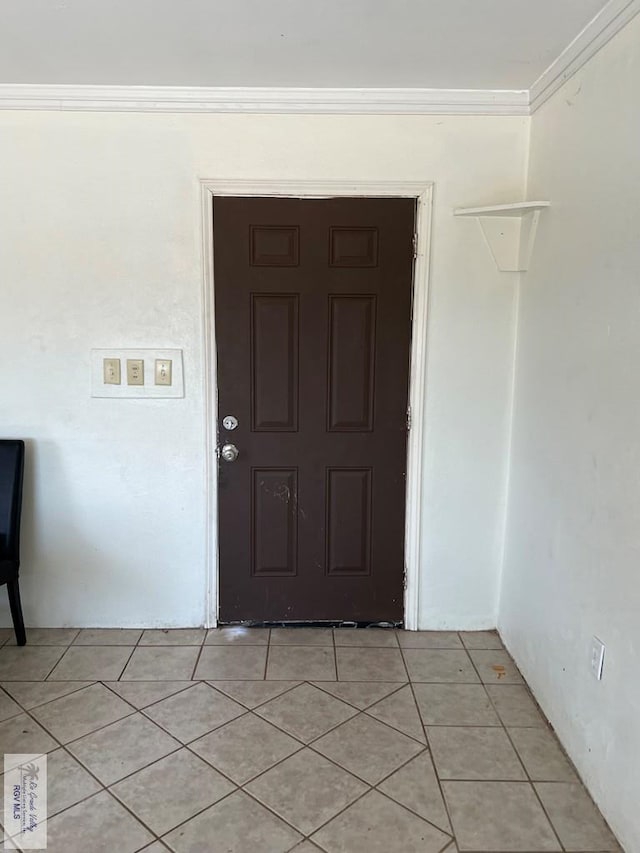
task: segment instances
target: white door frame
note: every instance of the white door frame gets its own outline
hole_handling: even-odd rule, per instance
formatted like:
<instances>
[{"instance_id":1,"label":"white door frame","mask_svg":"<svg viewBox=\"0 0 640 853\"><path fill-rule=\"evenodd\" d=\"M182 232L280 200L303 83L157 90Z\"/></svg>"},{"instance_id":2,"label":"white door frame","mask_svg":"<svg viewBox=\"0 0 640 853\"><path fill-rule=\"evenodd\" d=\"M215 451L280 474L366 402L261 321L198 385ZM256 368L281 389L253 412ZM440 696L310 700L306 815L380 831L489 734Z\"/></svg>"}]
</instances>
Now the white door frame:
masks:
<instances>
[{"instance_id":1,"label":"white door frame","mask_svg":"<svg viewBox=\"0 0 640 853\"><path fill-rule=\"evenodd\" d=\"M206 625L217 625L218 603L218 493L216 448L218 415L217 406L217 377L214 309L213 228L213 196L224 196L319 198L334 197L407 197L416 199L416 255L413 284L411 355L409 390L410 424L408 447L405 522L405 574L404 624L408 630L418 630L418 618L422 548L421 540L423 452L426 391L427 327L431 221L433 182L251 180L247 179L201 179L203 269L202 296L205 420L206 533Z\"/></svg>"}]
</instances>

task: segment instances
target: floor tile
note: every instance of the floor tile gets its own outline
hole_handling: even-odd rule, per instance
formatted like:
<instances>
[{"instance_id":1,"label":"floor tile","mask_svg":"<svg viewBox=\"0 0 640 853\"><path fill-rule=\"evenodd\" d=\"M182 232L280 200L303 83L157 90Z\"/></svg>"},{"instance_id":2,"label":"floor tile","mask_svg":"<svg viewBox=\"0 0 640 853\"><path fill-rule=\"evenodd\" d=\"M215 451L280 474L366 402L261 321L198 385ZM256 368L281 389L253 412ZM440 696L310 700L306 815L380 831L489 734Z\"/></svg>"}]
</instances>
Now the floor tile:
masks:
<instances>
[{"instance_id":1,"label":"floor tile","mask_svg":"<svg viewBox=\"0 0 640 853\"><path fill-rule=\"evenodd\" d=\"M566 851L616 851L620 849L614 837L585 789L579 784L557 783L536 783L535 787L551 821Z\"/></svg>"},{"instance_id":2,"label":"floor tile","mask_svg":"<svg viewBox=\"0 0 640 853\"><path fill-rule=\"evenodd\" d=\"M144 631L138 643L142 646L157 645L161 646L184 645L202 645L206 636L206 630L201 628L187 629L149 629Z\"/></svg>"},{"instance_id":3,"label":"floor tile","mask_svg":"<svg viewBox=\"0 0 640 853\"><path fill-rule=\"evenodd\" d=\"M190 744L192 750L238 784L243 784L295 752L301 748L300 743L250 712Z\"/></svg>"},{"instance_id":4,"label":"floor tile","mask_svg":"<svg viewBox=\"0 0 640 853\"><path fill-rule=\"evenodd\" d=\"M309 684L303 684L258 708L256 713L294 737L306 743L316 739L328 731L356 714L357 710L352 707Z\"/></svg>"},{"instance_id":5,"label":"floor tile","mask_svg":"<svg viewBox=\"0 0 640 853\"><path fill-rule=\"evenodd\" d=\"M414 740L363 714L359 714L314 743L313 748L370 784L376 784L422 750L422 746Z\"/></svg>"},{"instance_id":6,"label":"floor tile","mask_svg":"<svg viewBox=\"0 0 640 853\"><path fill-rule=\"evenodd\" d=\"M304 749L284 761L248 785L246 790L273 811L305 835L310 834L367 791L368 786L323 757L308 749Z\"/></svg>"},{"instance_id":7,"label":"floor tile","mask_svg":"<svg viewBox=\"0 0 640 853\"><path fill-rule=\"evenodd\" d=\"M506 734L502 728L472 727L438 727L427 727L427 733L438 776L442 779L477 780L526 780L526 775Z\"/></svg>"},{"instance_id":8,"label":"floor tile","mask_svg":"<svg viewBox=\"0 0 640 853\"><path fill-rule=\"evenodd\" d=\"M95 684L38 707L31 712L41 725L63 744L79 738L134 712L133 708L101 684Z\"/></svg>"},{"instance_id":9,"label":"floor tile","mask_svg":"<svg viewBox=\"0 0 640 853\"><path fill-rule=\"evenodd\" d=\"M11 753L19 754L23 753L44 754L57 748L58 744L39 724L23 713L0 723L0 756Z\"/></svg>"},{"instance_id":10,"label":"floor tile","mask_svg":"<svg viewBox=\"0 0 640 853\"><path fill-rule=\"evenodd\" d=\"M46 646L18 647L5 645L0 650L0 681L40 681L46 678L65 652L65 647Z\"/></svg>"},{"instance_id":11,"label":"floor tile","mask_svg":"<svg viewBox=\"0 0 640 853\"><path fill-rule=\"evenodd\" d=\"M408 679L401 652L397 649L387 648L350 648L340 647L335 650L338 670L338 681L407 681ZM313 680L321 680L317 678Z\"/></svg>"},{"instance_id":12,"label":"floor tile","mask_svg":"<svg viewBox=\"0 0 640 853\"><path fill-rule=\"evenodd\" d=\"M427 742L411 687L407 685L368 709L367 713L423 743Z\"/></svg>"},{"instance_id":13,"label":"floor tile","mask_svg":"<svg viewBox=\"0 0 640 853\"><path fill-rule=\"evenodd\" d=\"M482 684L455 684L415 683L413 688L424 725L474 726L500 726L500 721L490 702Z\"/></svg>"},{"instance_id":14,"label":"floor tile","mask_svg":"<svg viewBox=\"0 0 640 853\"><path fill-rule=\"evenodd\" d=\"M175 737L184 743L196 739L246 712L245 708L205 683L200 682L192 687L146 708L144 713Z\"/></svg>"},{"instance_id":15,"label":"floor tile","mask_svg":"<svg viewBox=\"0 0 640 853\"><path fill-rule=\"evenodd\" d=\"M509 730L509 734L530 778L534 781L549 782L577 782L578 779L570 763L550 729L546 728L514 728Z\"/></svg>"},{"instance_id":16,"label":"floor tile","mask_svg":"<svg viewBox=\"0 0 640 853\"><path fill-rule=\"evenodd\" d=\"M13 628L0 628L0 647L7 643L11 639L15 638L15 633Z\"/></svg>"},{"instance_id":17,"label":"floor tile","mask_svg":"<svg viewBox=\"0 0 640 853\"><path fill-rule=\"evenodd\" d=\"M158 647L137 647L120 679L124 681L131 680L158 680L162 681L191 680L201 647L194 646Z\"/></svg>"},{"instance_id":18,"label":"floor tile","mask_svg":"<svg viewBox=\"0 0 640 853\"><path fill-rule=\"evenodd\" d=\"M0 692L0 722L23 712L22 709L11 697L4 693Z\"/></svg>"},{"instance_id":19,"label":"floor tile","mask_svg":"<svg viewBox=\"0 0 640 853\"><path fill-rule=\"evenodd\" d=\"M142 634L142 629L137 629L106 628L104 629L82 629L73 642L74 645L115 645L134 646L139 640Z\"/></svg>"},{"instance_id":20,"label":"floor tile","mask_svg":"<svg viewBox=\"0 0 640 853\"><path fill-rule=\"evenodd\" d=\"M306 645L319 646L333 646L333 629L329 628L306 628L272 628L270 641L272 645L308 646Z\"/></svg>"},{"instance_id":21,"label":"floor tile","mask_svg":"<svg viewBox=\"0 0 640 853\"><path fill-rule=\"evenodd\" d=\"M502 649L503 645L497 631L488 631L460 632L460 637L464 645L468 649L476 649L487 650Z\"/></svg>"},{"instance_id":22,"label":"floor tile","mask_svg":"<svg viewBox=\"0 0 640 853\"><path fill-rule=\"evenodd\" d=\"M402 648L433 649L462 649L463 647L457 632L447 631L402 631L398 632L398 642Z\"/></svg>"},{"instance_id":23,"label":"floor tile","mask_svg":"<svg viewBox=\"0 0 640 853\"><path fill-rule=\"evenodd\" d=\"M311 838L329 853L387 853L400 850L404 853L439 853L446 845L449 837L414 814L376 791L366 795L320 830Z\"/></svg>"},{"instance_id":24,"label":"floor tile","mask_svg":"<svg viewBox=\"0 0 640 853\"><path fill-rule=\"evenodd\" d=\"M184 680L180 681L131 681L105 682L106 686L136 708L141 709L197 684L199 682Z\"/></svg>"},{"instance_id":25,"label":"floor tile","mask_svg":"<svg viewBox=\"0 0 640 853\"><path fill-rule=\"evenodd\" d=\"M167 853L168 849L161 841L157 841L152 844L148 846L143 848L139 853Z\"/></svg>"},{"instance_id":26,"label":"floor tile","mask_svg":"<svg viewBox=\"0 0 640 853\"><path fill-rule=\"evenodd\" d=\"M488 684L486 689L490 699L504 725L510 727L547 727L547 723L537 706L526 686L517 684L496 685Z\"/></svg>"},{"instance_id":27,"label":"floor tile","mask_svg":"<svg viewBox=\"0 0 640 853\"><path fill-rule=\"evenodd\" d=\"M2 682L1 686L19 703L27 710L78 690L91 685L94 681L46 682L42 681L18 682Z\"/></svg>"},{"instance_id":28,"label":"floor tile","mask_svg":"<svg viewBox=\"0 0 640 853\"><path fill-rule=\"evenodd\" d=\"M48 840L47 853L70 853L77 850L93 851L93 853L107 853L112 850L121 853L135 853L148 842L153 841L153 836L122 806L107 792L103 791L54 817L48 823Z\"/></svg>"},{"instance_id":29,"label":"floor tile","mask_svg":"<svg viewBox=\"0 0 640 853\"><path fill-rule=\"evenodd\" d=\"M504 684L513 683L524 683L522 678L510 656L506 651L496 650L470 650L470 655L483 683L491 684L496 683Z\"/></svg>"},{"instance_id":30,"label":"floor tile","mask_svg":"<svg viewBox=\"0 0 640 853\"><path fill-rule=\"evenodd\" d=\"M70 744L67 749L76 757L105 785L109 785L176 750L181 744L138 712L133 716L125 718Z\"/></svg>"},{"instance_id":31,"label":"floor tile","mask_svg":"<svg viewBox=\"0 0 640 853\"><path fill-rule=\"evenodd\" d=\"M252 709L284 693L299 684L299 681L210 681L210 685L223 692L247 708Z\"/></svg>"},{"instance_id":32,"label":"floor tile","mask_svg":"<svg viewBox=\"0 0 640 853\"><path fill-rule=\"evenodd\" d=\"M5 835L4 831L0 826L0 838L2 841L4 850L9 850L14 851L19 849L13 841L9 837Z\"/></svg>"},{"instance_id":33,"label":"floor tile","mask_svg":"<svg viewBox=\"0 0 640 853\"><path fill-rule=\"evenodd\" d=\"M215 839L215 850L226 853L288 853L301 839L301 835L242 791L238 791L171 832L164 839L175 853L200 853L211 849L212 839Z\"/></svg>"},{"instance_id":34,"label":"floor tile","mask_svg":"<svg viewBox=\"0 0 640 853\"><path fill-rule=\"evenodd\" d=\"M78 635L79 629L75 628L27 628L26 631L28 646L68 646L74 639ZM8 646L16 646L15 634L7 642Z\"/></svg>"},{"instance_id":35,"label":"floor tile","mask_svg":"<svg viewBox=\"0 0 640 853\"><path fill-rule=\"evenodd\" d=\"M72 757L62 748L49 753L47 763L47 810L49 818L61 811L102 790L102 786Z\"/></svg>"},{"instance_id":36,"label":"floor tile","mask_svg":"<svg viewBox=\"0 0 640 853\"><path fill-rule=\"evenodd\" d=\"M336 646L355 647L387 647L398 648L398 642L395 630L375 628L364 629L342 628L338 628L334 630L334 641Z\"/></svg>"},{"instance_id":37,"label":"floor tile","mask_svg":"<svg viewBox=\"0 0 640 853\"><path fill-rule=\"evenodd\" d=\"M423 752L398 770L378 786L379 790L399 803L422 817L443 831L448 833L452 832L437 777L430 757L427 752Z\"/></svg>"},{"instance_id":38,"label":"floor tile","mask_svg":"<svg viewBox=\"0 0 640 853\"><path fill-rule=\"evenodd\" d=\"M312 647L276 646L272 645L269 650L269 654L267 670L267 679L306 680L335 680L336 676L334 650L333 645L329 647L319 646Z\"/></svg>"},{"instance_id":39,"label":"floor tile","mask_svg":"<svg viewBox=\"0 0 640 853\"><path fill-rule=\"evenodd\" d=\"M314 844L307 840L304 840L301 844L296 846L290 853L318 853L319 850L321 853L321 849Z\"/></svg>"},{"instance_id":40,"label":"floor tile","mask_svg":"<svg viewBox=\"0 0 640 853\"><path fill-rule=\"evenodd\" d=\"M366 709L403 686L403 682L328 682L316 681L315 685L361 710Z\"/></svg>"},{"instance_id":41,"label":"floor tile","mask_svg":"<svg viewBox=\"0 0 640 853\"><path fill-rule=\"evenodd\" d=\"M405 649L403 653L409 675L411 681L422 682L461 683L477 683L479 679L466 652L462 650L438 649Z\"/></svg>"},{"instance_id":42,"label":"floor tile","mask_svg":"<svg viewBox=\"0 0 640 853\"><path fill-rule=\"evenodd\" d=\"M209 630L205 641L207 645L266 645L269 641L270 629L266 628L249 628L241 626L228 627L213 629Z\"/></svg>"},{"instance_id":43,"label":"floor tile","mask_svg":"<svg viewBox=\"0 0 640 853\"><path fill-rule=\"evenodd\" d=\"M443 782L443 789L451 817L459 851L490 851L496 853L503 851L560 851L561 848L530 783L520 782L449 782Z\"/></svg>"},{"instance_id":44,"label":"floor tile","mask_svg":"<svg viewBox=\"0 0 640 853\"><path fill-rule=\"evenodd\" d=\"M158 835L164 834L233 791L236 787L205 762L186 749L182 749L139 771L113 786L110 790L138 817Z\"/></svg>"},{"instance_id":45,"label":"floor tile","mask_svg":"<svg viewBox=\"0 0 640 853\"><path fill-rule=\"evenodd\" d=\"M267 653L267 647L261 646L205 646L202 651L195 674L196 679L219 680L259 680L264 679Z\"/></svg>"},{"instance_id":46,"label":"floor tile","mask_svg":"<svg viewBox=\"0 0 640 853\"><path fill-rule=\"evenodd\" d=\"M88 680L117 680L122 672L132 651L132 647L84 646L70 646L49 677L51 681Z\"/></svg>"}]
</instances>

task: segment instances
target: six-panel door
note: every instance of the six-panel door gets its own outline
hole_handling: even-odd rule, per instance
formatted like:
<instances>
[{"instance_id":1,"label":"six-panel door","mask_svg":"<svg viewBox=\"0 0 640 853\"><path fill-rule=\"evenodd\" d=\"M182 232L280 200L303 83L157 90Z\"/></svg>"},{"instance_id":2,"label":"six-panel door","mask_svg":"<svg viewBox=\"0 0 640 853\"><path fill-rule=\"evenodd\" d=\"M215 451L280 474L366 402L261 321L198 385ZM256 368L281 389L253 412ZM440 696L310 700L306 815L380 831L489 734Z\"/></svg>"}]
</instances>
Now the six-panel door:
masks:
<instances>
[{"instance_id":1,"label":"six-panel door","mask_svg":"<svg viewBox=\"0 0 640 853\"><path fill-rule=\"evenodd\" d=\"M403 609L406 437L415 203L408 199L351 198L317 199L214 198L214 265L220 445L232 442L240 452L235 462L219 461L220 621L402 621ZM239 422L234 430L225 430L221 421L230 414Z\"/></svg>"}]
</instances>

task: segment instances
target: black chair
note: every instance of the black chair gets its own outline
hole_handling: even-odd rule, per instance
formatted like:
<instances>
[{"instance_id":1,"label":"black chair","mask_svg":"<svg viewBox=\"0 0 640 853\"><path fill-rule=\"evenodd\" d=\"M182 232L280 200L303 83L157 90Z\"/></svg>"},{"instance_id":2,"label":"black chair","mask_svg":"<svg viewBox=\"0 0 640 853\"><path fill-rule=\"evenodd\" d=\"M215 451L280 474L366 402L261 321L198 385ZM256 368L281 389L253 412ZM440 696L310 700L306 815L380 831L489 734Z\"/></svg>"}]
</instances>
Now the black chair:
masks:
<instances>
[{"instance_id":1,"label":"black chair","mask_svg":"<svg viewBox=\"0 0 640 853\"><path fill-rule=\"evenodd\" d=\"M20 598L18 574L20 562L19 556L20 532L25 446L23 440L0 440L0 585L6 583L17 645L22 646L27 644Z\"/></svg>"}]
</instances>

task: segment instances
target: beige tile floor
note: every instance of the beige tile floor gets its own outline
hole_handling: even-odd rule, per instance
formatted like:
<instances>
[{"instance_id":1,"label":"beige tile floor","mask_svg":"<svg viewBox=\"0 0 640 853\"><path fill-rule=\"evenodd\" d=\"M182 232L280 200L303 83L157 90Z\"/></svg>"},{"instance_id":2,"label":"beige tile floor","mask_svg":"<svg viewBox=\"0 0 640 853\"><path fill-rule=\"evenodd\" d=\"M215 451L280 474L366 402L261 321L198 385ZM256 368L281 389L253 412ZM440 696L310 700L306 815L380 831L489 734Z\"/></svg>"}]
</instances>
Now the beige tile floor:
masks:
<instances>
[{"instance_id":1,"label":"beige tile floor","mask_svg":"<svg viewBox=\"0 0 640 853\"><path fill-rule=\"evenodd\" d=\"M404 632L376 629L237 629L205 630L31 629L26 648L16 648L11 631L0 631L0 752L48 753L49 853L162 853L314 853L405 853L615 851L620 849L576 775L496 633Z\"/></svg>"}]
</instances>

